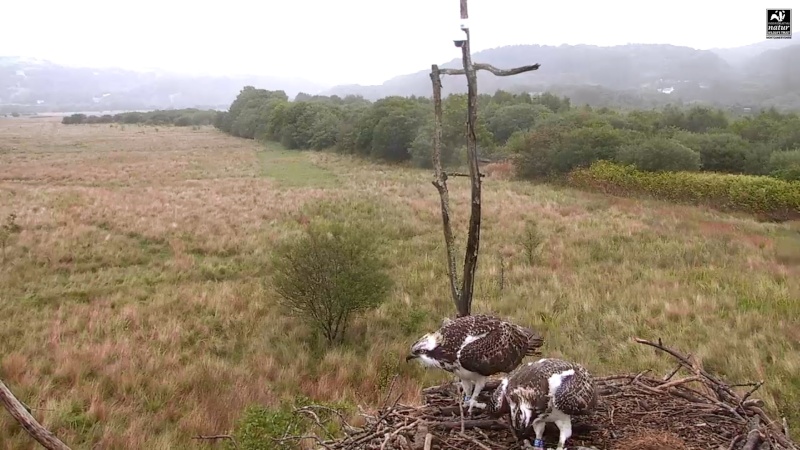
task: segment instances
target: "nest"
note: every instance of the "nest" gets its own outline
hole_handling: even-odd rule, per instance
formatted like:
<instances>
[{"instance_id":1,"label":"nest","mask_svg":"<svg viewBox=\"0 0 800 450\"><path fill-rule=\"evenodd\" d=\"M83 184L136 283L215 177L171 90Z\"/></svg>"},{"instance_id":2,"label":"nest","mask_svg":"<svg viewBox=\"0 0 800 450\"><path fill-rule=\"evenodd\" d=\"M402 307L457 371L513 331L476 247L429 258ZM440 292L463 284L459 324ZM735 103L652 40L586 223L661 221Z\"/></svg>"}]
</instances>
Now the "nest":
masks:
<instances>
[{"instance_id":1,"label":"nest","mask_svg":"<svg viewBox=\"0 0 800 450\"><path fill-rule=\"evenodd\" d=\"M676 358L679 367L666 376L655 378L644 373L595 378L600 396L598 406L591 415L573 417L573 434L567 442L567 449L630 450L768 450L800 450L790 439L785 425L770 419L762 408L764 402L750 397L763 383L730 385L711 375L685 356L658 343L637 339L639 343L654 347ZM424 404L420 407L402 404L399 397L392 402L387 400L376 414L366 415L366 426L356 428L344 423L346 434L343 438L327 441L314 437L318 448L333 450L421 450L444 449L473 450L504 450L525 448L508 426L504 418L497 420L475 411L471 417L459 404L460 392L456 382L423 389ZM548 448L556 448L559 430L548 422L543 440ZM499 380L491 380L481 393L481 401L486 403ZM747 391L738 394L733 388Z\"/></svg>"}]
</instances>

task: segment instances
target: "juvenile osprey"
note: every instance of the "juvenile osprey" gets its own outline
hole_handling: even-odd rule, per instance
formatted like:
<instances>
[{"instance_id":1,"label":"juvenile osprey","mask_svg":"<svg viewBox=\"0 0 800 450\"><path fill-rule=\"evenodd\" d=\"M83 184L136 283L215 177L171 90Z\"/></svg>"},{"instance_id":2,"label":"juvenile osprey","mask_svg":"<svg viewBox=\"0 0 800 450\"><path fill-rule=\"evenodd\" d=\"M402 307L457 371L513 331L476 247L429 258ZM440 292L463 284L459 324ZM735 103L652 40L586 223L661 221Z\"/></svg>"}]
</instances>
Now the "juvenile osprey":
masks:
<instances>
[{"instance_id":1,"label":"juvenile osprey","mask_svg":"<svg viewBox=\"0 0 800 450\"><path fill-rule=\"evenodd\" d=\"M506 413L510 415L512 427L520 437L531 424L535 433L534 449L544 449L542 438L546 422L554 422L560 431L558 450L563 450L566 441L572 433L571 415L589 415L597 404L597 393L592 377L586 369L578 364L554 358L545 358L521 366L505 377L493 394L489 412L493 415L498 416Z\"/></svg>"},{"instance_id":2,"label":"juvenile osprey","mask_svg":"<svg viewBox=\"0 0 800 450\"><path fill-rule=\"evenodd\" d=\"M438 368L452 373L460 379L464 395L464 401L471 414L473 407L486 408L485 404L476 401L489 376L501 372L509 373L520 364L525 356L541 355L538 350L543 344L543 339L534 331L492 316L482 315L471 315L451 320L445 318L440 329L432 333L426 334L413 344L406 362L416 358L425 366Z\"/></svg>"}]
</instances>

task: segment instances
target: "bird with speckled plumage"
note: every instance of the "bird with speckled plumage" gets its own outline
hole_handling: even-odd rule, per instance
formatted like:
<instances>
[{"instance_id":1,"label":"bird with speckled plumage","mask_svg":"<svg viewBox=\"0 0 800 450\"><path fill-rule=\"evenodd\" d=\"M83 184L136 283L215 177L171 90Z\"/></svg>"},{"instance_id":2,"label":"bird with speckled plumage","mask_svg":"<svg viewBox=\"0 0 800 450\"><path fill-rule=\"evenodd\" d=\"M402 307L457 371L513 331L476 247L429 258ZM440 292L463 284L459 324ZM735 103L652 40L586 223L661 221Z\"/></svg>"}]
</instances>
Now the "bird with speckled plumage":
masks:
<instances>
[{"instance_id":1,"label":"bird with speckled plumage","mask_svg":"<svg viewBox=\"0 0 800 450\"><path fill-rule=\"evenodd\" d=\"M555 358L545 358L537 361L521 365L502 380L500 384L493 393L488 413L497 417L507 414L510 418L511 426L520 437L528 427L532 427L536 435L532 445L536 449L544 448L542 440L546 423L553 421L560 431L559 442L556 450L563 450L566 441L572 435L572 425L571 416L590 415L599 401L596 386L590 373L580 364Z\"/></svg>"},{"instance_id":2,"label":"bird with speckled plumage","mask_svg":"<svg viewBox=\"0 0 800 450\"><path fill-rule=\"evenodd\" d=\"M485 315L472 315L451 319L445 319L438 330L424 335L412 345L406 361L417 359L423 366L438 368L454 374L459 378L464 396L464 401L469 413L475 408L486 408L485 404L477 401L478 396L483 389L489 376L499 373L509 373L520 365L526 356L542 355L539 350L544 341L541 336L532 330L496 317Z\"/></svg>"}]
</instances>

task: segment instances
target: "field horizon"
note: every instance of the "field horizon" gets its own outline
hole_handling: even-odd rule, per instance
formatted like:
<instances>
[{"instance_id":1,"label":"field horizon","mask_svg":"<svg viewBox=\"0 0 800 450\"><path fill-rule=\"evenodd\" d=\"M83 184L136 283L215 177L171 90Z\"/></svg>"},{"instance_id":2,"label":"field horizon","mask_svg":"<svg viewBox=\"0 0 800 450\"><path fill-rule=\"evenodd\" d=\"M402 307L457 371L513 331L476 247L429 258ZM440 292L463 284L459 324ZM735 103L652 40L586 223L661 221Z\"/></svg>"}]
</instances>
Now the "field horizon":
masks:
<instances>
[{"instance_id":1,"label":"field horizon","mask_svg":"<svg viewBox=\"0 0 800 450\"><path fill-rule=\"evenodd\" d=\"M0 272L0 377L42 423L73 448L201 449L209 444L191 440L195 435L235 432L248 406L275 406L299 396L369 408L382 400L393 377L405 403L420 402L420 388L449 379L447 374L403 362L408 345L455 313L449 292L438 197L429 170L381 164L325 151L298 151L227 135L213 128L105 124L67 126L53 119L0 119L0 222L13 213L21 230L9 240ZM671 371L673 362L632 341L634 337L657 340L693 355L706 369L732 382L767 381L756 397L763 398L771 415L787 417L792 430L800 425L800 222L764 223L748 216L655 200L631 199L491 176L484 180L482 242L472 313L494 314L534 328L545 336L544 355L578 360L594 374ZM385 304L355 319L343 345L328 347L316 341L304 321L284 315L269 284L271 248L322 216L377 230L395 284ZM469 180L456 178L449 182L459 266L462 262L469 207ZM0 450L31 450L37 446L7 413L0 414Z\"/></svg>"}]
</instances>

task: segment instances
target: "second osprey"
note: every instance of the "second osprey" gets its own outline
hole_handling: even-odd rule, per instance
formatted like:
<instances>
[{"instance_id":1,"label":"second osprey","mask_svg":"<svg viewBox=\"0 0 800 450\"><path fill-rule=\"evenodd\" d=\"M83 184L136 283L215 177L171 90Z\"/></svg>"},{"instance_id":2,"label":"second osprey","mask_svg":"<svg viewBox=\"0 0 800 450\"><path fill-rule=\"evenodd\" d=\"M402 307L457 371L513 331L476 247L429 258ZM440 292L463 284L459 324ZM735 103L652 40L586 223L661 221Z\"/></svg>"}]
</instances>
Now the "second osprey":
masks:
<instances>
[{"instance_id":1,"label":"second osprey","mask_svg":"<svg viewBox=\"0 0 800 450\"><path fill-rule=\"evenodd\" d=\"M412 345L410 353L406 360L418 359L424 366L439 368L452 373L460 379L464 395L464 401L471 414L473 407L486 408L485 404L476 401L489 376L499 373L509 373L521 364L525 356L540 355L539 349L544 342L541 336L534 331L492 316L482 315L471 315L454 319L444 319L441 329L425 335Z\"/></svg>"}]
</instances>

